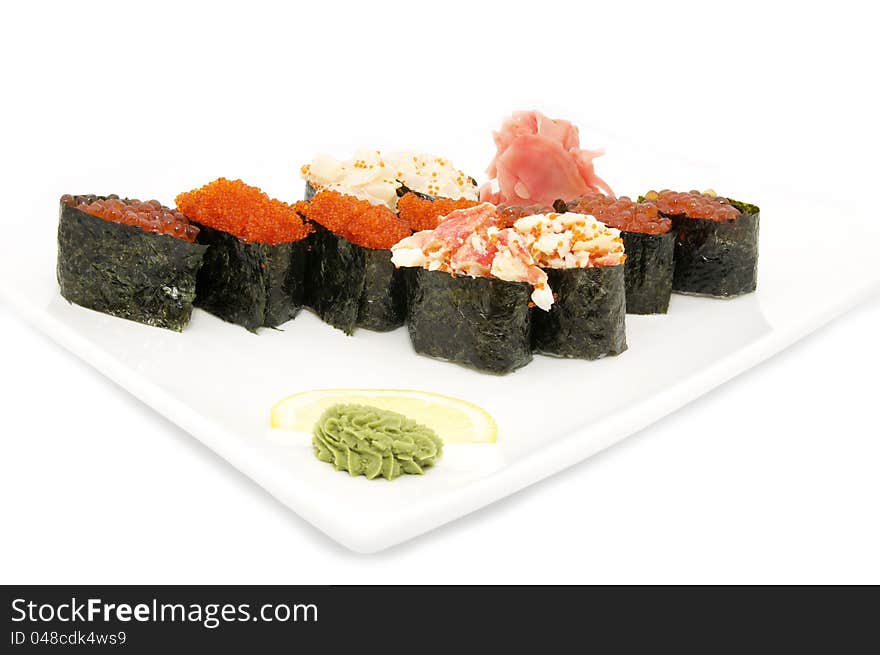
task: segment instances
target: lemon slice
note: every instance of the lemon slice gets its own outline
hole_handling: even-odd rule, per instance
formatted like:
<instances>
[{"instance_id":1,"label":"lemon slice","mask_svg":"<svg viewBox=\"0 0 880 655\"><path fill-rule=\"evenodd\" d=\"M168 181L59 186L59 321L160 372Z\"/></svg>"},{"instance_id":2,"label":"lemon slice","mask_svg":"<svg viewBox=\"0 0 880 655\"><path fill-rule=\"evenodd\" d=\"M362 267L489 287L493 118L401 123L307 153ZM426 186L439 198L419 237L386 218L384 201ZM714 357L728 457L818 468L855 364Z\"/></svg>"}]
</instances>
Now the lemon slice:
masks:
<instances>
[{"instance_id":1,"label":"lemon slice","mask_svg":"<svg viewBox=\"0 0 880 655\"><path fill-rule=\"evenodd\" d=\"M477 405L455 398L427 392L408 390L376 389L326 389L308 391L288 396L274 405L271 411L271 427L278 429L311 432L315 424L326 409L335 404L363 404L399 413L433 429L445 444L456 443L492 443L496 441L497 427L491 416Z\"/></svg>"}]
</instances>

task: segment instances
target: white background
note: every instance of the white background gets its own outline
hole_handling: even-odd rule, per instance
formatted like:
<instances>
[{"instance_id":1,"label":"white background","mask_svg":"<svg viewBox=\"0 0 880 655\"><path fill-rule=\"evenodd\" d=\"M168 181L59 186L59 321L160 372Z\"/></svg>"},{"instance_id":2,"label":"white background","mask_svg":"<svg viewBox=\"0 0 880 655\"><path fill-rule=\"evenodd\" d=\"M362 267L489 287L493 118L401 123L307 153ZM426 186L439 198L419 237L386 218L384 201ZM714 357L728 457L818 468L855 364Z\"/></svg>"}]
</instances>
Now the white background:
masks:
<instances>
[{"instance_id":1,"label":"white background","mask_svg":"<svg viewBox=\"0 0 880 655\"><path fill-rule=\"evenodd\" d=\"M601 130L714 166L730 195L759 181L820 196L843 209L857 197L876 203L876 47L873 21L846 3L728 3L720 10L703 3L614 4L614 9L545 1L480 7L475 3L314 3L296 10L258 2L194 5L77 2L6 10L0 34L3 104L2 176L8 213L30 212L53 221L59 194L87 190L163 198L221 175L236 177L276 161L290 162L271 179L252 180L277 196L294 199L300 190L295 168L319 149L342 154L357 146L411 147L442 153L467 170L481 171L492 154L490 131L511 109L534 107L579 121L584 139ZM376 556L355 556L309 527L193 439L0 307L0 433L0 582L211 583L503 582L880 582L880 450L876 404L880 300L876 297L834 324L603 454L476 514ZM185 171L177 189L154 189L142 172L171 164ZM807 254L823 267L848 254L844 235L834 234L830 215L828 250ZM608 152L606 171L621 165Z\"/></svg>"}]
</instances>

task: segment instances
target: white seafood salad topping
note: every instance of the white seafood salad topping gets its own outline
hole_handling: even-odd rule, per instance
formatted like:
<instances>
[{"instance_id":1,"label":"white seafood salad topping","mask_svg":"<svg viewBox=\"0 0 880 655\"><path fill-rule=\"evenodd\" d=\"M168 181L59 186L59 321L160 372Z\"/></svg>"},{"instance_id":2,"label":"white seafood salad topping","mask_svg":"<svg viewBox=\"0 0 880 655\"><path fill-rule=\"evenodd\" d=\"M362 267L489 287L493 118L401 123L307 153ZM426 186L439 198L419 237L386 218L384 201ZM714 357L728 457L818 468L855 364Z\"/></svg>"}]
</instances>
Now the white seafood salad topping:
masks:
<instances>
[{"instance_id":1,"label":"white seafood salad topping","mask_svg":"<svg viewBox=\"0 0 880 655\"><path fill-rule=\"evenodd\" d=\"M301 177L318 190L332 190L377 204L382 204L396 210L398 188L403 185L412 190L432 196L454 199L464 198L476 201L478 193L475 181L461 171L456 169L448 159L427 154L410 152L395 152L384 154L377 150L358 150L350 160L341 161L327 155L320 155L301 168Z\"/></svg>"},{"instance_id":2,"label":"white seafood salad topping","mask_svg":"<svg viewBox=\"0 0 880 655\"><path fill-rule=\"evenodd\" d=\"M514 230L523 236L526 247L539 267L548 268L584 268L600 266L612 266L624 263L626 258L623 242L618 229L608 227L590 215L574 213L550 213L528 216L518 219L514 224Z\"/></svg>"}]
</instances>

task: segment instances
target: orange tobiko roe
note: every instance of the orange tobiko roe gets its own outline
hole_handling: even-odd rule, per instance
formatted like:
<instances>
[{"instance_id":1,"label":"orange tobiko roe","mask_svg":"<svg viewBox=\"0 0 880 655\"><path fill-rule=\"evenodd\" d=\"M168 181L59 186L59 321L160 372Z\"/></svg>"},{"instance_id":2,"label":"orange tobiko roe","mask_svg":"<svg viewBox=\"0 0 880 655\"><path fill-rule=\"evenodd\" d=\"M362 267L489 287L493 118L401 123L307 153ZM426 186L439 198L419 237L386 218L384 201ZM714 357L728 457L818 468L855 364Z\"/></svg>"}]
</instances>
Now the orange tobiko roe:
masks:
<instances>
[{"instance_id":1,"label":"orange tobiko roe","mask_svg":"<svg viewBox=\"0 0 880 655\"><path fill-rule=\"evenodd\" d=\"M638 203L625 196L616 198L599 194L588 194L568 203L568 211L573 212L592 215L599 221L610 227L623 231L653 235L666 234L671 228L671 220L667 217L660 214L657 206L650 203Z\"/></svg>"},{"instance_id":2,"label":"orange tobiko roe","mask_svg":"<svg viewBox=\"0 0 880 655\"><path fill-rule=\"evenodd\" d=\"M735 220L742 213L725 198L717 196L712 192L702 192L697 191L679 192L664 190L659 192L651 191L644 195L645 200L656 205L660 212L669 216L684 216L692 218L720 221Z\"/></svg>"},{"instance_id":3,"label":"orange tobiko roe","mask_svg":"<svg viewBox=\"0 0 880 655\"><path fill-rule=\"evenodd\" d=\"M455 200L444 198L437 198L433 200L422 198L412 192L408 192L398 200L397 207L400 218L409 224L413 231L418 231L435 229L442 218L454 211L476 206L479 202L462 198Z\"/></svg>"},{"instance_id":4,"label":"orange tobiko roe","mask_svg":"<svg viewBox=\"0 0 880 655\"><path fill-rule=\"evenodd\" d=\"M60 199L63 203L104 220L138 227L146 231L171 236L190 242L194 242L199 230L195 225L191 225L183 214L164 206L157 200L142 201L135 199L121 199L114 194L106 197L65 195Z\"/></svg>"},{"instance_id":5,"label":"orange tobiko roe","mask_svg":"<svg viewBox=\"0 0 880 655\"><path fill-rule=\"evenodd\" d=\"M307 236L312 228L303 221L294 206L279 200L273 199L256 187L250 186L241 181L220 178L200 188L179 194L175 199L178 209L192 221L211 228L227 232L246 242L274 245L298 241Z\"/></svg>"},{"instance_id":6,"label":"orange tobiko roe","mask_svg":"<svg viewBox=\"0 0 880 655\"><path fill-rule=\"evenodd\" d=\"M410 226L385 205L375 205L363 200L334 191L324 190L316 194L311 200L297 203L297 209L309 219L321 225L330 231L360 246L372 249L389 249L399 241L411 234Z\"/></svg>"}]
</instances>

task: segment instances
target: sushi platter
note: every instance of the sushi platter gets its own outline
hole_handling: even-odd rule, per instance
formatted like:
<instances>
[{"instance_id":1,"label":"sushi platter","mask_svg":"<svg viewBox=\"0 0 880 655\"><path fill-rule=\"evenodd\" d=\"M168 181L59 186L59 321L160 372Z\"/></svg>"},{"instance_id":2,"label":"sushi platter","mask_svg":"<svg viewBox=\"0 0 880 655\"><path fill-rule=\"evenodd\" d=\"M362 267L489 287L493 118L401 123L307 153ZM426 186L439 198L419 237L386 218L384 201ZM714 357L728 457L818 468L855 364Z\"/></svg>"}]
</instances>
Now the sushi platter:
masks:
<instances>
[{"instance_id":1,"label":"sushi platter","mask_svg":"<svg viewBox=\"0 0 880 655\"><path fill-rule=\"evenodd\" d=\"M281 202L240 181L221 179L170 199L141 202L111 195L63 195L57 215L20 217L36 238L5 250L0 262L0 297L44 332L200 440L304 519L355 552L376 552L461 517L574 464L634 433L779 351L880 289L880 276L867 250L876 237L864 219L806 196L747 183L748 203L707 192L654 191L643 182L654 169L670 180L706 179L706 172L680 161L639 153L637 166L612 182L638 199L617 196L594 169L595 151L580 150L575 127L534 113L515 114L495 136L497 152L484 187L439 156L360 154L347 162L319 156L299 171L289 162L292 193ZM855 253L829 267L815 265L829 214L846 230ZM543 169L536 172L517 149L540 149ZM394 169L385 180L371 170Z\"/></svg>"}]
</instances>

